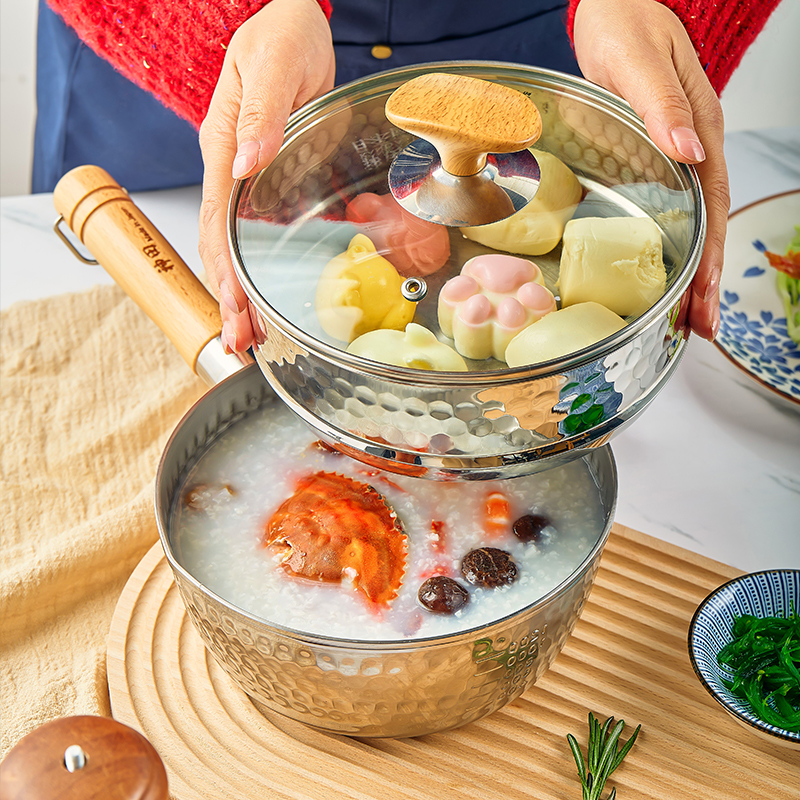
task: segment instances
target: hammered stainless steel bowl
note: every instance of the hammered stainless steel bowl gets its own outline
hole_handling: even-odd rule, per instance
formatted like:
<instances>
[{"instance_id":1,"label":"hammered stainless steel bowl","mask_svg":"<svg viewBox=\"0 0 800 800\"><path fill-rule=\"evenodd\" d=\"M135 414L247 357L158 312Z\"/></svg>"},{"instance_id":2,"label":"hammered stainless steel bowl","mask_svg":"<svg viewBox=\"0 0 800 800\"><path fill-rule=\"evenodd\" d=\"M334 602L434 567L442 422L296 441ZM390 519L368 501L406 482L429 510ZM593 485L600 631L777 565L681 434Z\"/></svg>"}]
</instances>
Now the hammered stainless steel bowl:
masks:
<instances>
[{"instance_id":1,"label":"hammered stainless steel bowl","mask_svg":"<svg viewBox=\"0 0 800 800\"><path fill-rule=\"evenodd\" d=\"M301 109L290 119L282 149L269 169L235 185L229 211L229 236L235 268L251 302L261 334L255 357L280 399L330 443L361 460L387 470L436 479L475 480L514 477L549 468L604 444L648 406L675 370L686 347L688 290L703 248L706 220L700 187L693 169L667 158L651 142L641 121L621 99L583 80L555 72L492 62L458 62L392 70L343 87ZM655 304L613 336L561 359L512 369L500 362L470 363L466 374L398 368L352 355L322 331L314 313L314 291L324 264L345 249L354 229L344 220L343 205L359 191L388 192L386 174L394 156L413 138L387 121L383 106L393 91L410 79L438 70L494 81L527 94L540 110L544 130L536 146L557 156L576 174L585 192L575 216L646 216L655 220L662 233L667 279L666 292ZM453 270L430 280L432 291L474 254L493 251L461 236L456 228L450 233ZM561 245L550 253L535 258L555 294ZM436 290L418 305L416 320L436 331Z\"/></svg>"},{"instance_id":2,"label":"hammered stainless steel bowl","mask_svg":"<svg viewBox=\"0 0 800 800\"><path fill-rule=\"evenodd\" d=\"M589 595L612 522L617 493L616 469L609 446L592 450L582 456L598 487L605 522L577 569L555 589L517 612L492 624L451 635L411 641L359 641L321 637L279 627L232 605L213 593L180 564L170 528L170 511L184 475L199 455L248 413L278 402L254 364L217 385L190 410L175 430L161 458L156 483L156 513L161 541L189 616L209 651L231 678L257 704L317 728L343 734L376 737L408 737L446 730L482 718L520 695L543 674L566 643Z\"/></svg>"}]
</instances>

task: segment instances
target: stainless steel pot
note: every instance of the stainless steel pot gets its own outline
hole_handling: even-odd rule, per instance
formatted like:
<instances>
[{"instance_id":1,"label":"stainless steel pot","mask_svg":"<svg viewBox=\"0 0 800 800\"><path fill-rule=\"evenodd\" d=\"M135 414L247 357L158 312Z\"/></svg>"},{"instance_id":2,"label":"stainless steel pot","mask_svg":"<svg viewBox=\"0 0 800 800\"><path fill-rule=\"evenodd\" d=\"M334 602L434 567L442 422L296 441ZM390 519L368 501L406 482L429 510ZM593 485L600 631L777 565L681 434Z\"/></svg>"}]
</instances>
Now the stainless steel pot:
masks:
<instances>
[{"instance_id":1,"label":"stainless steel pot","mask_svg":"<svg viewBox=\"0 0 800 800\"><path fill-rule=\"evenodd\" d=\"M442 731L474 721L500 708L530 687L547 670L569 637L589 595L613 519L618 488L614 459L608 446L581 455L599 488L605 525L578 568L555 589L523 609L488 626L437 638L407 641L359 641L321 637L279 627L232 605L209 590L179 563L171 537L170 512L184 472L206 446L248 412L278 402L254 365L217 385L190 410L171 436L160 463L156 483L156 513L161 540L186 608L206 646L229 676L258 704L312 726L336 733L374 737L409 737Z\"/></svg>"},{"instance_id":2,"label":"stainless steel pot","mask_svg":"<svg viewBox=\"0 0 800 800\"><path fill-rule=\"evenodd\" d=\"M701 192L694 170L665 157L648 138L643 123L621 99L583 80L555 72L492 62L457 62L392 70L338 89L298 111L291 117L280 154L264 172L236 184L229 208L230 244L236 270L263 328L255 357L278 396L328 441L357 458L387 470L430 478L475 480L512 477L550 468L609 441L649 404L676 369L686 345L687 292L703 248L706 221ZM529 95L540 111L543 131L536 147L554 154L572 169L586 192L576 216L649 216L662 229L668 286L660 300L615 335L561 359L511 370L499 361L471 362L469 373L435 372L395 367L350 354L321 330L311 302L322 267L344 247L354 228L343 220L342 207L359 192L387 193L387 173L396 153L413 138L387 121L384 108L393 91L411 79L433 72L455 73L498 83ZM434 276L432 290L477 252L497 252L467 240L456 230L450 233L452 255L449 274ZM556 292L560 247L534 260L542 267L549 287ZM435 290L417 306L416 320L437 332Z\"/></svg>"},{"instance_id":3,"label":"stainless steel pot","mask_svg":"<svg viewBox=\"0 0 800 800\"><path fill-rule=\"evenodd\" d=\"M226 371L234 372L209 391L185 416L166 445L156 478L156 514L161 541L191 620L212 655L237 684L258 704L305 723L333 732L364 736L415 736L459 726L488 714L520 695L542 675L565 644L589 595L612 522L617 492L617 475L610 447L596 448L581 455L600 492L604 524L579 566L559 586L516 613L485 626L447 636L413 641L361 641L327 638L280 627L236 607L213 593L179 563L174 546L169 513L186 470L204 450L250 413L279 402L254 363L244 368L233 358L218 357L220 322L216 304L149 220L107 173L95 167L81 167L67 174L57 186L54 199L61 217L108 271L163 328L195 370L212 380Z\"/></svg>"}]
</instances>

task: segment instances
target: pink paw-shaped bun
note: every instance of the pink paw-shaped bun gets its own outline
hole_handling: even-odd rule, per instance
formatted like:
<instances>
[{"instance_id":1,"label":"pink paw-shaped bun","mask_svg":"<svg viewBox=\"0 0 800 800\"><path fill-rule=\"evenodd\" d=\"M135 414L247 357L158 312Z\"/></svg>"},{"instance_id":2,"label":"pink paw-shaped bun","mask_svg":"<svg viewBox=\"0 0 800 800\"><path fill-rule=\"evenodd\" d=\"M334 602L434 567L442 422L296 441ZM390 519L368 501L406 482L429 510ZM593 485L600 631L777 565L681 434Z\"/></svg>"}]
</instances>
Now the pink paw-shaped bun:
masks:
<instances>
[{"instance_id":1,"label":"pink paw-shaped bun","mask_svg":"<svg viewBox=\"0 0 800 800\"><path fill-rule=\"evenodd\" d=\"M450 242L447 228L421 219L403 209L391 195L380 196L372 193L362 193L354 198L347 206L345 214L348 221L358 225L373 242L378 253L390 262L401 275L408 277L422 277L439 270L447 261L450 255Z\"/></svg>"},{"instance_id":2,"label":"pink paw-shaped bun","mask_svg":"<svg viewBox=\"0 0 800 800\"><path fill-rule=\"evenodd\" d=\"M465 263L459 275L446 282L439 295L438 316L441 332L454 340L456 350L464 357L472 359L484 359L492 357L503 361L507 345L516 334L556 308L555 297L545 286L540 268L532 262L518 257L500 254L488 254L476 257Z\"/></svg>"}]
</instances>

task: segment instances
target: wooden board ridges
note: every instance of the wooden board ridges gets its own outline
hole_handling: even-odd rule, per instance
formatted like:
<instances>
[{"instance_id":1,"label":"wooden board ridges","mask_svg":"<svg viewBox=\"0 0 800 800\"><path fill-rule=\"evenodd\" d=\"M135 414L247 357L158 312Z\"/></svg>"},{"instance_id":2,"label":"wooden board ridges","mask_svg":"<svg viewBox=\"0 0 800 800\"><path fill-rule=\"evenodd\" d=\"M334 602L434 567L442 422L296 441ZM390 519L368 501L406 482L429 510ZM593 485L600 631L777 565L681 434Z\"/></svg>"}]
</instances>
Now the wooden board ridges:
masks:
<instances>
[{"instance_id":1,"label":"wooden board ridges","mask_svg":"<svg viewBox=\"0 0 800 800\"><path fill-rule=\"evenodd\" d=\"M800 753L772 743L739 725L707 694L693 673L685 644L689 623L698 604L712 589L738 574L737 570L616 524L603 554L595 586L576 629L550 670L524 695L491 716L457 730L411 739L357 739L316 731L273 712L259 710L207 653L184 609L160 545L154 546L133 574L120 599L109 636L108 667L113 717L141 731L157 749L167 768L174 800L243 800L261 798L392 800L501 799L578 800L581 790L565 736L572 731L585 750L588 712L626 719L625 737L641 722L640 740L606 786L616 786L618 800L763 800L796 800L800 795Z\"/></svg>"}]
</instances>

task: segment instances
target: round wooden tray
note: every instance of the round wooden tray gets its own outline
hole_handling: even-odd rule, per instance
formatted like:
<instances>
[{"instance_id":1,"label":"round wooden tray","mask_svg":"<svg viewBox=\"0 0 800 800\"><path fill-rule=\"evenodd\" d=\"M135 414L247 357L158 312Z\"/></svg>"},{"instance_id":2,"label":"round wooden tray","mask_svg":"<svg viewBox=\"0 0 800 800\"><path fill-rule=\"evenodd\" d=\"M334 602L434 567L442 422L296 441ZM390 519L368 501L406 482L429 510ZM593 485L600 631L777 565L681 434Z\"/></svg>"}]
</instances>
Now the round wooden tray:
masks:
<instances>
[{"instance_id":1,"label":"round wooden tray","mask_svg":"<svg viewBox=\"0 0 800 800\"><path fill-rule=\"evenodd\" d=\"M580 794L574 763L564 736L571 731L585 747L586 714L615 715L642 726L642 734L630 756L611 779L623 799L662 800L665 785L694 800L728 800L732 797L796 798L797 754L758 739L726 717L694 678L686 649L686 632L692 613L706 593L738 572L616 524L607 545L593 592L570 640L549 671L529 691L495 713L459 729L413 739L359 739L321 732L255 705L211 658L187 614L160 545L155 545L135 569L118 602L109 635L108 674L113 717L143 733L159 753L167 770L172 800L260 800L264 798L390 800L451 800L480 797L484 800L564 800Z\"/></svg>"},{"instance_id":2,"label":"round wooden tray","mask_svg":"<svg viewBox=\"0 0 800 800\"><path fill-rule=\"evenodd\" d=\"M315 730L267 710L262 711L233 683L205 649L186 612L159 543L152 548L134 571L118 601L110 630L107 657L110 698L114 718L141 731L160 754L168 772L171 797L181 800L242 800L246 798L327 798L356 796L342 786L370 785L377 793L383 783L385 797L403 794L397 780L386 780L355 751L365 744Z\"/></svg>"}]
</instances>

